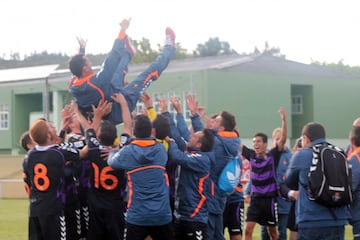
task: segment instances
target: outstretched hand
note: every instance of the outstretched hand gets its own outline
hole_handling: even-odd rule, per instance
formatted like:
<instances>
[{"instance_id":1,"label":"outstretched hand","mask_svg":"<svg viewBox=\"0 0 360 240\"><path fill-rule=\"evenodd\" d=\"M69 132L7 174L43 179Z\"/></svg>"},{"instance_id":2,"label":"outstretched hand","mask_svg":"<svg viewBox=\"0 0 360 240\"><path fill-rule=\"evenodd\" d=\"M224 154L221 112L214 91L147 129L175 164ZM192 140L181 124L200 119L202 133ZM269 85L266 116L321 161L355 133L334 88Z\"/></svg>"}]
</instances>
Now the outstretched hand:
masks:
<instances>
[{"instance_id":1,"label":"outstretched hand","mask_svg":"<svg viewBox=\"0 0 360 240\"><path fill-rule=\"evenodd\" d=\"M168 103L166 99L164 98L159 98L158 101L158 106L161 113L164 113L168 111Z\"/></svg>"},{"instance_id":2,"label":"outstretched hand","mask_svg":"<svg viewBox=\"0 0 360 240\"><path fill-rule=\"evenodd\" d=\"M121 105L121 104L126 102L126 100L124 96L122 96L124 95L120 93L116 93L111 96L111 97L113 100Z\"/></svg>"},{"instance_id":3,"label":"outstretched hand","mask_svg":"<svg viewBox=\"0 0 360 240\"><path fill-rule=\"evenodd\" d=\"M196 114L198 110L198 102L194 94L189 94L186 99L187 104L190 112L192 115Z\"/></svg>"},{"instance_id":4,"label":"outstretched hand","mask_svg":"<svg viewBox=\"0 0 360 240\"><path fill-rule=\"evenodd\" d=\"M180 100L179 98L175 96L171 96L170 98L170 102L172 106L175 110L177 113L181 113L181 107Z\"/></svg>"},{"instance_id":5,"label":"outstretched hand","mask_svg":"<svg viewBox=\"0 0 360 240\"><path fill-rule=\"evenodd\" d=\"M123 19L121 23L120 21L120 26L122 31L126 31L130 24L131 20L131 18L127 19Z\"/></svg>"},{"instance_id":6,"label":"outstretched hand","mask_svg":"<svg viewBox=\"0 0 360 240\"><path fill-rule=\"evenodd\" d=\"M144 104L144 105L147 109L151 107L153 107L153 102L151 96L145 92L144 91L140 98L141 100Z\"/></svg>"},{"instance_id":7,"label":"outstretched hand","mask_svg":"<svg viewBox=\"0 0 360 240\"><path fill-rule=\"evenodd\" d=\"M286 118L286 113L285 109L281 107L278 111L280 114L281 120L285 120Z\"/></svg>"},{"instance_id":8,"label":"outstretched hand","mask_svg":"<svg viewBox=\"0 0 360 240\"><path fill-rule=\"evenodd\" d=\"M96 116L100 117L98 118L100 119L110 113L112 108L112 103L107 101L106 101L102 103L101 104L101 100L96 108L94 105L92 105L92 109L94 114L94 118Z\"/></svg>"},{"instance_id":9,"label":"outstretched hand","mask_svg":"<svg viewBox=\"0 0 360 240\"><path fill-rule=\"evenodd\" d=\"M66 106L62 109L61 114L61 130L66 130L69 126L71 122L72 118L71 114L71 110L70 105L64 105Z\"/></svg>"},{"instance_id":10,"label":"outstretched hand","mask_svg":"<svg viewBox=\"0 0 360 240\"><path fill-rule=\"evenodd\" d=\"M77 40L79 44L80 48L85 48L87 43L87 38L85 41L83 38L79 37L77 37Z\"/></svg>"}]
</instances>

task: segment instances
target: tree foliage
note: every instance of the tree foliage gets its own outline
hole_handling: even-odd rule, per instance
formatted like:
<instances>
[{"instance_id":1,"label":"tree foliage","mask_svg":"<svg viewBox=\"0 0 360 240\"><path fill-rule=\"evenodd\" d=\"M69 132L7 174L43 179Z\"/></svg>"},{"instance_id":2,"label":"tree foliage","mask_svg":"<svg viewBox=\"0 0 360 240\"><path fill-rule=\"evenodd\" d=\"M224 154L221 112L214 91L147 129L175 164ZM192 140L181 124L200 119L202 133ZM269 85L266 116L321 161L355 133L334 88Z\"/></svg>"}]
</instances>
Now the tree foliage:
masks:
<instances>
[{"instance_id":1,"label":"tree foliage","mask_svg":"<svg viewBox=\"0 0 360 240\"><path fill-rule=\"evenodd\" d=\"M329 63L317 61L312 60L311 64L316 65L322 66L333 70L350 73L356 75L360 75L360 66L353 66L345 65L343 61L343 58L336 63Z\"/></svg>"},{"instance_id":2,"label":"tree foliage","mask_svg":"<svg viewBox=\"0 0 360 240\"><path fill-rule=\"evenodd\" d=\"M24 56L23 61L19 52L11 52L9 60L6 60L4 54L0 59L0 69L4 69L54 64L59 64L59 69L64 69L68 68L68 60L72 57L62 53L49 53L46 51L38 52L34 51L28 56ZM235 50L231 48L230 44L226 41L222 41L217 37L213 38L209 38L205 43L199 43L196 48L192 53L188 53L187 49L183 48L180 43L176 43L177 48L174 59L181 59L195 57L218 56L222 55L237 54ZM143 38L140 40L134 40L133 44L137 52L133 57L131 63L135 64L140 63L146 63L154 61L161 51L162 47L159 43L154 50L148 38ZM311 64L319 65L339 71L352 73L360 76L360 66L352 67L344 64L342 59L336 63L330 63L315 61L313 59ZM263 49L261 51L256 45L251 55L268 55L285 58L285 55L282 54L280 48L276 47L271 47L267 41L266 41ZM94 66L98 66L102 64L108 53L104 53L102 54L87 54L87 55Z\"/></svg>"},{"instance_id":3,"label":"tree foliage","mask_svg":"<svg viewBox=\"0 0 360 240\"><path fill-rule=\"evenodd\" d=\"M23 60L20 59L20 54L15 52L10 54L10 60L5 60L5 57L0 58L0 69L16 68L42 65L51 64L59 64L59 69L66 69L68 66L68 62L71 57L66 54L60 53L48 53L47 51L39 52L33 52L28 56L24 56ZM142 38L141 40L134 40L133 44L136 50L136 53L133 57L131 63L137 64L138 63L145 63L154 61L161 51L163 46L158 44L156 49L152 48L150 41L146 38ZM106 54L86 54L94 66L98 66L101 65L107 56L107 52ZM180 43L176 43L177 50L173 58L176 59L180 59L192 57L191 54L188 54L186 49L183 48Z\"/></svg>"},{"instance_id":4,"label":"tree foliage","mask_svg":"<svg viewBox=\"0 0 360 240\"><path fill-rule=\"evenodd\" d=\"M209 56L216 56L225 55L236 54L236 51L232 49L231 48L229 43L225 41L222 41L217 37L213 38L209 38L209 40L203 44L198 44L196 49L193 53L194 56L206 57Z\"/></svg>"}]
</instances>

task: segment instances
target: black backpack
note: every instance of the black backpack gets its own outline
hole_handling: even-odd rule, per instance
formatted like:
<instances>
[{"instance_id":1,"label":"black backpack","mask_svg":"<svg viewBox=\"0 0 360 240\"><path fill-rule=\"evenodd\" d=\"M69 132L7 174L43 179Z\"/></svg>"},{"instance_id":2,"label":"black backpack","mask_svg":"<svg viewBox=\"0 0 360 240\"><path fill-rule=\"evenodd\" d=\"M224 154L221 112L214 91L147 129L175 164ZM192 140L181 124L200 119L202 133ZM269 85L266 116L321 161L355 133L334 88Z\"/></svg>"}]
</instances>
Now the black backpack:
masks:
<instances>
[{"instance_id":1,"label":"black backpack","mask_svg":"<svg viewBox=\"0 0 360 240\"><path fill-rule=\"evenodd\" d=\"M328 143L326 144L318 144L313 146L313 157L312 162L308 176L309 182L307 187L309 199L330 208L345 206L352 203L352 174L347 161L345 153L339 148Z\"/></svg>"}]
</instances>

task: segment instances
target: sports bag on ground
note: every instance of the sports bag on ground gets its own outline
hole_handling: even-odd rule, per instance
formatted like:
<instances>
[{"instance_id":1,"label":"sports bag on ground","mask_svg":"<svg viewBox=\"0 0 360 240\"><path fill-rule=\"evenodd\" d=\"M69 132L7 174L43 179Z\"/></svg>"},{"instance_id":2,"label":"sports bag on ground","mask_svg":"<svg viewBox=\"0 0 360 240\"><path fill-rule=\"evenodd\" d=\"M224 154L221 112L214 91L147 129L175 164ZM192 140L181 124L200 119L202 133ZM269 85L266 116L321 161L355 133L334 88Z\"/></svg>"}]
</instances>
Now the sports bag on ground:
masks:
<instances>
[{"instance_id":1,"label":"sports bag on ground","mask_svg":"<svg viewBox=\"0 0 360 240\"><path fill-rule=\"evenodd\" d=\"M330 208L335 207L341 207L352 203L352 193L351 189L352 185L352 176L345 153L339 148L328 143L325 144L317 144L312 147L313 151L313 158L308 177L309 182L307 187L309 199Z\"/></svg>"}]
</instances>

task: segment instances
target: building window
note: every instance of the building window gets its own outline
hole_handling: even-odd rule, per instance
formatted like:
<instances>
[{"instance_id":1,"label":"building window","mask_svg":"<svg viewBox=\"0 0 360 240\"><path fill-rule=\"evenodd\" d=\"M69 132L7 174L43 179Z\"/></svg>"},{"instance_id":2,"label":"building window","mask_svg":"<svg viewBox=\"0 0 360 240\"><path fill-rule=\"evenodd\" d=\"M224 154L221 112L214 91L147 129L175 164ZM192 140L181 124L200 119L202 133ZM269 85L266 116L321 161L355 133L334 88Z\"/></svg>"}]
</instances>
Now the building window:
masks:
<instances>
[{"instance_id":1,"label":"building window","mask_svg":"<svg viewBox=\"0 0 360 240\"><path fill-rule=\"evenodd\" d=\"M156 112L158 113L160 112L159 108L158 103L159 98L164 98L168 100L168 110L170 114L174 114L175 116L176 112L174 108L173 108L170 101L170 97L174 96L179 98L180 100L185 121L190 121L190 112L187 106L186 101L186 96L190 93L188 92L178 93L171 91L168 92L159 94L160 93L155 93L152 95L153 105ZM144 104L140 101L138 101L136 107L135 111L139 114L144 107Z\"/></svg>"},{"instance_id":2,"label":"building window","mask_svg":"<svg viewBox=\"0 0 360 240\"><path fill-rule=\"evenodd\" d=\"M8 130L9 128L9 109L8 104L0 104L0 130Z\"/></svg>"},{"instance_id":3,"label":"building window","mask_svg":"<svg viewBox=\"0 0 360 240\"><path fill-rule=\"evenodd\" d=\"M292 114L303 114L303 99L302 95L296 95L292 96Z\"/></svg>"},{"instance_id":4,"label":"building window","mask_svg":"<svg viewBox=\"0 0 360 240\"><path fill-rule=\"evenodd\" d=\"M186 122L187 121L191 121L191 114L186 102L186 100L187 96L191 94L191 95L195 95L196 97L196 94L192 92L183 92L183 102L182 100L183 114Z\"/></svg>"}]
</instances>

